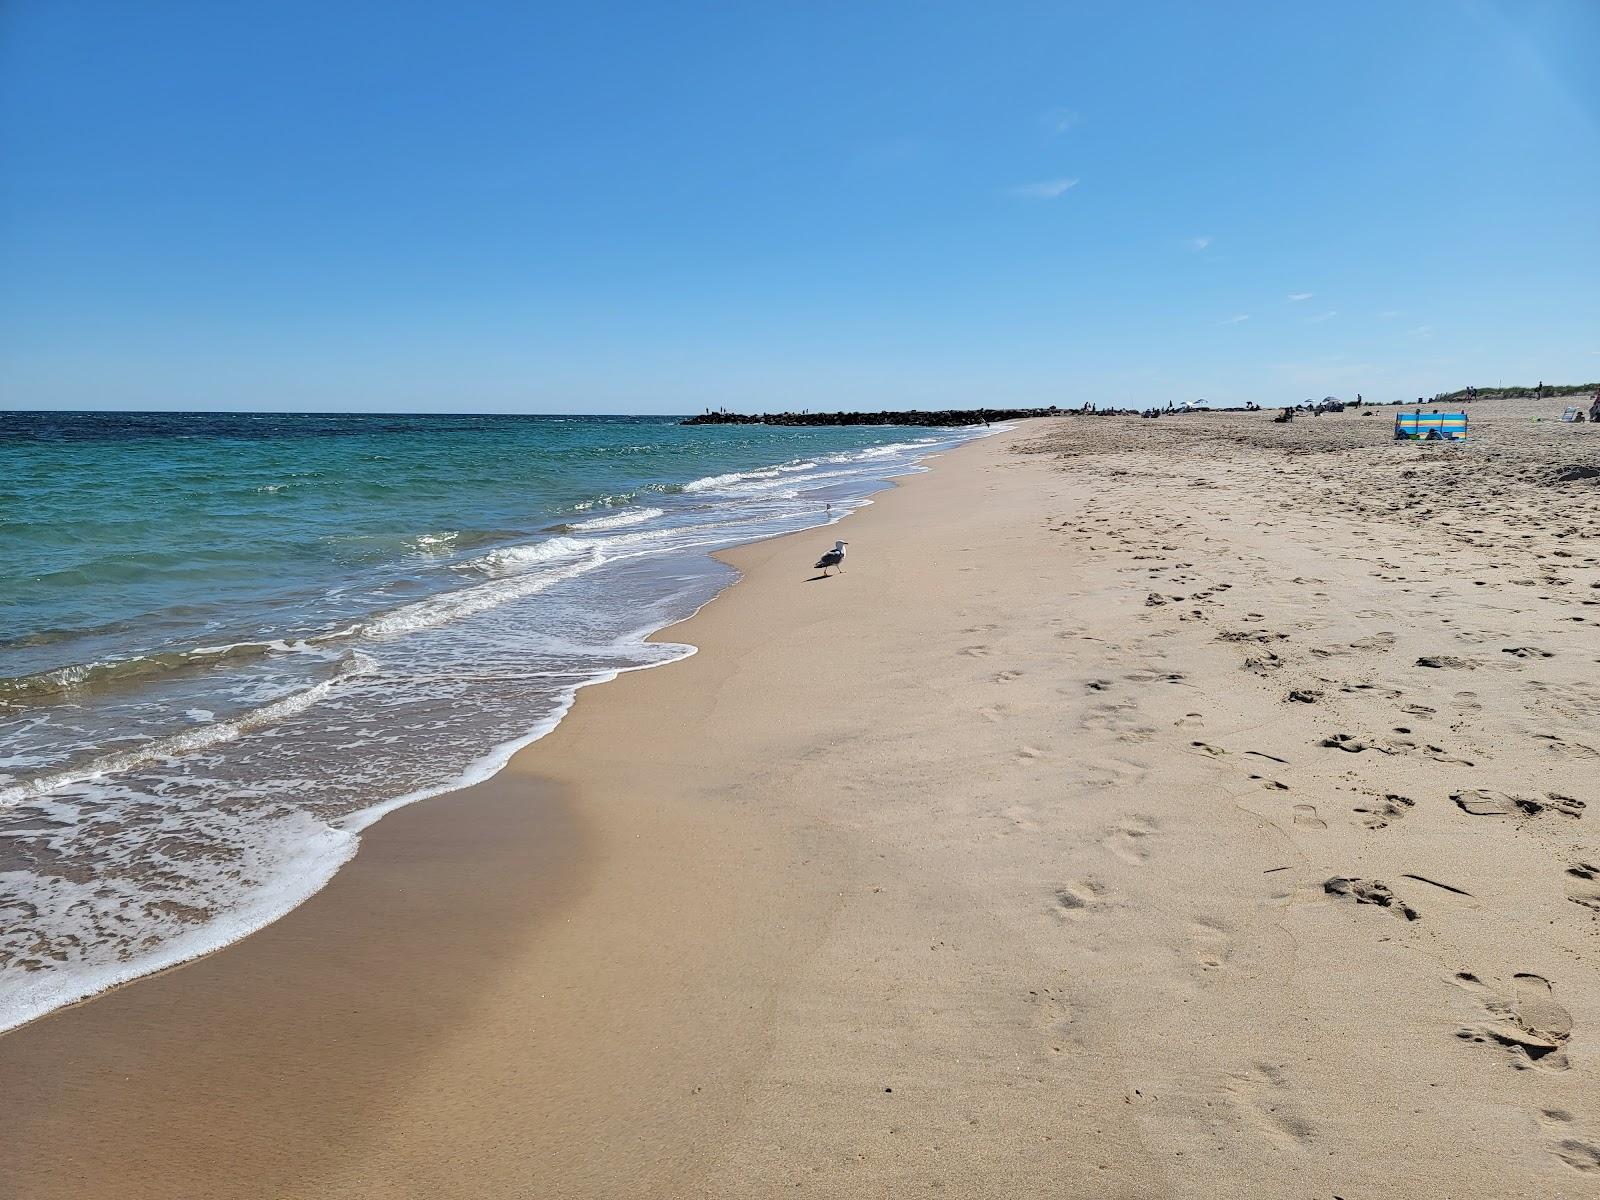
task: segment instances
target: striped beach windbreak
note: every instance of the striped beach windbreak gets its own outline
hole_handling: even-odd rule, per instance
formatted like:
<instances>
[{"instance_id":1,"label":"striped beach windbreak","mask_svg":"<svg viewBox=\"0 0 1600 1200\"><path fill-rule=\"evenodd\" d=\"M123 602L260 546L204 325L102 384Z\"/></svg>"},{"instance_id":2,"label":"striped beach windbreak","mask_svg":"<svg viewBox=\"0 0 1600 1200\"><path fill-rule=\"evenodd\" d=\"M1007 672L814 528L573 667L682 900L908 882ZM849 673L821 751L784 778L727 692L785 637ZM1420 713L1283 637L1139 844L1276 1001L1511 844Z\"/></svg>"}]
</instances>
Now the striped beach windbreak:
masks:
<instances>
[{"instance_id":1,"label":"striped beach windbreak","mask_svg":"<svg viewBox=\"0 0 1600 1200\"><path fill-rule=\"evenodd\" d=\"M1394 440L1456 440L1465 438L1468 430L1468 418L1466 412L1434 413L1398 413L1395 419Z\"/></svg>"}]
</instances>

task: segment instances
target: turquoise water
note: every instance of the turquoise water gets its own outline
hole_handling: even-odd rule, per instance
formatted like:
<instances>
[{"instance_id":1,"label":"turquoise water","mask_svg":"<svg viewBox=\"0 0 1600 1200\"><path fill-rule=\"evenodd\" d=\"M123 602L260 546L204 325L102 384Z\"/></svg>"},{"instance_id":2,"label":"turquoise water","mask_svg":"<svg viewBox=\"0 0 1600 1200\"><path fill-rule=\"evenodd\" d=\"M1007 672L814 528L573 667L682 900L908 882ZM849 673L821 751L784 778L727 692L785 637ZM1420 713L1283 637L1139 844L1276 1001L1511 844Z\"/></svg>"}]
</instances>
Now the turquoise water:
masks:
<instances>
[{"instance_id":1,"label":"turquoise water","mask_svg":"<svg viewBox=\"0 0 1600 1200\"><path fill-rule=\"evenodd\" d=\"M487 775L561 718L578 687L690 652L644 637L691 612L732 579L709 551L837 519L928 453L972 436L964 431L875 428L682 427L665 418L628 418L0 413L0 941L0 1029L117 982L223 945L283 913L320 887L354 851L361 828L392 807Z\"/></svg>"}]
</instances>

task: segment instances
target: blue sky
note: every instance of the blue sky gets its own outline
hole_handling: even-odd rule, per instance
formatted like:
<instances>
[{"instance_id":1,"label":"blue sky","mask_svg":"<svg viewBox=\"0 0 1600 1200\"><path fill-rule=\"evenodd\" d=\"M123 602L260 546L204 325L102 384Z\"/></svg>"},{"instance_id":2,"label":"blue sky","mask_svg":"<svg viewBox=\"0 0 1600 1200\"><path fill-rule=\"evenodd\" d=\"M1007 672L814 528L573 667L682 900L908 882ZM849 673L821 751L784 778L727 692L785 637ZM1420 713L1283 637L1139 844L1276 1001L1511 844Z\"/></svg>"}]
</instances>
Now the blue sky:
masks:
<instances>
[{"instance_id":1,"label":"blue sky","mask_svg":"<svg viewBox=\"0 0 1600 1200\"><path fill-rule=\"evenodd\" d=\"M0 28L0 407L677 412L722 405L741 409L1296 400L1329 393L1391 399L1467 384L1600 379L1600 4L1591 0L1343 0L1339 3L583 3L167 3L162 0L5 0Z\"/></svg>"}]
</instances>

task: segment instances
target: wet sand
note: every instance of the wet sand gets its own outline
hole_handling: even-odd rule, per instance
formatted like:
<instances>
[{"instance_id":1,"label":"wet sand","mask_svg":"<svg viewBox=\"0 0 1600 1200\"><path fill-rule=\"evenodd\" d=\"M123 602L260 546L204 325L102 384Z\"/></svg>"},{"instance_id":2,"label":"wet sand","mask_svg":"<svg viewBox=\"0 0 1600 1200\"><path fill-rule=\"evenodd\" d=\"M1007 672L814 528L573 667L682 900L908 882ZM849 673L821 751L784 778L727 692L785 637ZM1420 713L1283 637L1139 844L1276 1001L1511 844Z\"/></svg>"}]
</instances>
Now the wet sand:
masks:
<instances>
[{"instance_id":1,"label":"wet sand","mask_svg":"<svg viewBox=\"0 0 1600 1200\"><path fill-rule=\"evenodd\" d=\"M568 720L489 783L391 814L329 888L284 920L232 948L0 1037L0 1084L10 1102L0 1152L0 1195L23 1197L844 1196L1582 1196L1600 1184L1599 841L1590 829L1599 797L1600 487L1554 476L1600 459L1600 429L1552 426L1511 403L1475 406L1471 447L1391 446L1388 409L1272 426L1267 414L1041 421L955 451L837 528L852 545L845 575L824 581L807 568L833 531L794 535L731 552L745 579L670 637L702 648L692 659L585 690Z\"/></svg>"}]
</instances>

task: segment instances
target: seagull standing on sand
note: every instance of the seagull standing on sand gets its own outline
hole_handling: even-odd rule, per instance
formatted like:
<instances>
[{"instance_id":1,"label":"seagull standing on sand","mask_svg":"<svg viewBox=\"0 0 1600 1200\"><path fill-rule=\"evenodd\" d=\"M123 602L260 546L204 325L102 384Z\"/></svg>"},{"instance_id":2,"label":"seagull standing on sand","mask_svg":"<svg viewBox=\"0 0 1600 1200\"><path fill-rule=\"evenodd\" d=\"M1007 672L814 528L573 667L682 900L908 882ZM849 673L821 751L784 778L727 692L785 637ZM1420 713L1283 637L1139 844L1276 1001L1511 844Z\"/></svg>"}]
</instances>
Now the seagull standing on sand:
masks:
<instances>
[{"instance_id":1,"label":"seagull standing on sand","mask_svg":"<svg viewBox=\"0 0 1600 1200\"><path fill-rule=\"evenodd\" d=\"M817 569L822 569L825 576L829 568L838 566L842 574L842 563L846 555L846 547L848 543L844 541L836 541L834 548L824 553L816 564Z\"/></svg>"}]
</instances>

